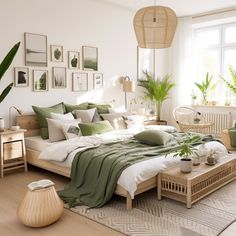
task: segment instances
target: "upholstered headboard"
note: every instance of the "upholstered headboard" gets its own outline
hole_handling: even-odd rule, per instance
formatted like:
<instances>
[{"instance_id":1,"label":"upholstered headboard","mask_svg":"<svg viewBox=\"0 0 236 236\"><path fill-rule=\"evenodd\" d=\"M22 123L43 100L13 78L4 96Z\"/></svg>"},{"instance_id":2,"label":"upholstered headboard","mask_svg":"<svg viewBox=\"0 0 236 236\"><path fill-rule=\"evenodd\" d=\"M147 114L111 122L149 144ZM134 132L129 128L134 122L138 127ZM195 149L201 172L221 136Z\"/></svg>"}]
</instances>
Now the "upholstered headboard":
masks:
<instances>
[{"instance_id":1,"label":"upholstered headboard","mask_svg":"<svg viewBox=\"0 0 236 236\"><path fill-rule=\"evenodd\" d=\"M25 135L26 137L35 136L39 135L40 130L39 129L39 125L38 120L36 116L37 115L31 114L29 115L25 115L17 116L16 119L16 124L20 126L22 129L26 129Z\"/></svg>"}]
</instances>

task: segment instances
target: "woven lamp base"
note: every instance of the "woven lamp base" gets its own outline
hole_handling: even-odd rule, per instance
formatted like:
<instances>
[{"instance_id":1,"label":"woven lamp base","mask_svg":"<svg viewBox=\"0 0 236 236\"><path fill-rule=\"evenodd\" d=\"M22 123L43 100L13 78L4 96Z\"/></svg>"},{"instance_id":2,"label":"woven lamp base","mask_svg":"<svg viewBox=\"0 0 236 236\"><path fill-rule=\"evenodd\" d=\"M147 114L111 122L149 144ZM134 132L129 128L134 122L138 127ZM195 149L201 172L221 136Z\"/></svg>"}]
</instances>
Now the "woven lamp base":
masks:
<instances>
[{"instance_id":1,"label":"woven lamp base","mask_svg":"<svg viewBox=\"0 0 236 236\"><path fill-rule=\"evenodd\" d=\"M23 224L27 226L34 227L43 227L51 224L55 222L62 216L63 210L63 203L62 201L57 194L54 187L52 185L51 187L33 191L28 190L23 200L17 210L17 214L19 221Z\"/></svg>"}]
</instances>

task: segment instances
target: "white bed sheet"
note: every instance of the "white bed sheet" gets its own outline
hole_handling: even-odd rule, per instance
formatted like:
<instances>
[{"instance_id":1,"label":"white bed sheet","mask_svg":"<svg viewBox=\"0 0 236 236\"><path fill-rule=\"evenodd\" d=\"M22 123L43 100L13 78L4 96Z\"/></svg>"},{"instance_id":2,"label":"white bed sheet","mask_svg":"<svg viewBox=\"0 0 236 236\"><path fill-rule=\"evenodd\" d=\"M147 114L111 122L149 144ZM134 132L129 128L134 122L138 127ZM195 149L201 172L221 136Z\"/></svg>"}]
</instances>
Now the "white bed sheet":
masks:
<instances>
[{"instance_id":1,"label":"white bed sheet","mask_svg":"<svg viewBox=\"0 0 236 236\"><path fill-rule=\"evenodd\" d=\"M175 166L179 161L179 157L174 157L171 155L166 156L159 156L152 159L140 162L133 165L129 167L124 170L119 178L117 183L130 193L131 197L134 198L134 194L137 189L137 185L142 182L147 180L155 176L162 170L168 167ZM47 140L43 140L40 136L34 137L26 138L26 147L39 151L44 150L53 145L56 145L60 142L55 143L51 143ZM227 154L227 150L224 145L218 142L214 141L205 144L205 147L212 150ZM76 150L71 152L68 156L65 161L61 162L57 161L51 161L57 165L67 167L71 167L74 157L78 150ZM61 141L60 143L63 145L69 142L67 141Z\"/></svg>"}]
</instances>

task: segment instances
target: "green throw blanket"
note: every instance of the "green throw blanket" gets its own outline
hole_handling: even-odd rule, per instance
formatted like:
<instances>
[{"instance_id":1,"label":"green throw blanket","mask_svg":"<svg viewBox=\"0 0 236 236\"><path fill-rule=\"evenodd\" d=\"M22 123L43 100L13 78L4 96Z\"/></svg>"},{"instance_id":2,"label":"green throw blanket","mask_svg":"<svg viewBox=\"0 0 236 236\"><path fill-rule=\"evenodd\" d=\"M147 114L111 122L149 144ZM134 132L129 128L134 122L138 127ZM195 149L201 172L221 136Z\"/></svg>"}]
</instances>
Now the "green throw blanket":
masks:
<instances>
[{"instance_id":1,"label":"green throw blanket","mask_svg":"<svg viewBox=\"0 0 236 236\"><path fill-rule=\"evenodd\" d=\"M116 188L117 182L123 170L130 166L138 162L154 158L158 156L167 154L171 152L175 152L180 146L182 141L186 138L186 134L182 133L174 133L174 139L165 146L151 146L140 143L134 139L113 143L102 144L98 147L93 147L77 153L72 163L71 178L71 182L66 186L64 190L58 192L60 197L71 207L82 204L91 207L100 207L110 200ZM193 138L193 145L198 145L206 142L216 140L211 136L202 136L194 134L189 135Z\"/></svg>"}]
</instances>

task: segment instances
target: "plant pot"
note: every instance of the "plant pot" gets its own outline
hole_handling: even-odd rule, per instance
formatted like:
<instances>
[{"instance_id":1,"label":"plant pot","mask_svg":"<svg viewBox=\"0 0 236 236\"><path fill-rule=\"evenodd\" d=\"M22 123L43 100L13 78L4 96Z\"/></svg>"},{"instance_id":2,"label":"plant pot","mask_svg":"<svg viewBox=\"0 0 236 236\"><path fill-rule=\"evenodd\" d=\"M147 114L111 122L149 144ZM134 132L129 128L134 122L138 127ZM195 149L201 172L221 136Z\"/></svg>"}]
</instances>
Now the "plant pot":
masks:
<instances>
[{"instance_id":1,"label":"plant pot","mask_svg":"<svg viewBox=\"0 0 236 236\"><path fill-rule=\"evenodd\" d=\"M192 159L188 158L190 159L181 159L180 166L180 171L184 173L189 173L193 170L192 169L193 164Z\"/></svg>"},{"instance_id":2,"label":"plant pot","mask_svg":"<svg viewBox=\"0 0 236 236\"><path fill-rule=\"evenodd\" d=\"M0 118L0 131L4 131L5 127L4 118Z\"/></svg>"}]
</instances>

